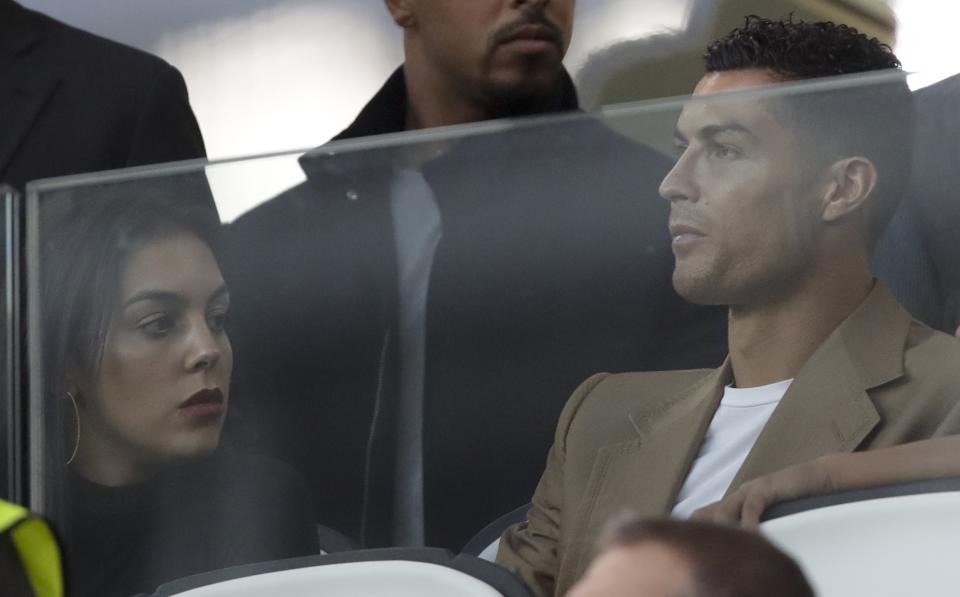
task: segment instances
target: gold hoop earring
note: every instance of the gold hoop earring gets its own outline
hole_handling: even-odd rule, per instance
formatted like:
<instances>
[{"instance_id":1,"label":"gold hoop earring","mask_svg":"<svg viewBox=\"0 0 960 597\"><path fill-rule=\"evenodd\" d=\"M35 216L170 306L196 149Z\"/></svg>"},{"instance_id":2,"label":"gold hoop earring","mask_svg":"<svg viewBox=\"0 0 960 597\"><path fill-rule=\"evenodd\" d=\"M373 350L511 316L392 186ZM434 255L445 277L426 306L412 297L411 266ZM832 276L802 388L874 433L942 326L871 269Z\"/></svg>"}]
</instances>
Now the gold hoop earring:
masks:
<instances>
[{"instance_id":1,"label":"gold hoop earring","mask_svg":"<svg viewBox=\"0 0 960 597\"><path fill-rule=\"evenodd\" d=\"M76 432L74 446L71 455L65 464L70 465L74 460L78 451L80 439L80 423L79 410L75 399L72 393L68 391L66 395L72 405L76 423Z\"/></svg>"}]
</instances>

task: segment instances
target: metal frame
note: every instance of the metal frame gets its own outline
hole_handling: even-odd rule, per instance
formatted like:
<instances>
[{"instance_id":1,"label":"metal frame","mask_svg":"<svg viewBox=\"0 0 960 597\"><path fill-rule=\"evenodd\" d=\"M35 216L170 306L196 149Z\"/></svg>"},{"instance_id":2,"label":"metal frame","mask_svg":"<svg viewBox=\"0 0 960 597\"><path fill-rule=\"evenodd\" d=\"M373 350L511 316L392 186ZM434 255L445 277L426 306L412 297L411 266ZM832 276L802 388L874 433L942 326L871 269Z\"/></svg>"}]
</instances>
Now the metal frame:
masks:
<instances>
[{"instance_id":1,"label":"metal frame","mask_svg":"<svg viewBox=\"0 0 960 597\"><path fill-rule=\"evenodd\" d=\"M10 186L0 186L0 201L3 207L3 237L4 241L3 268L4 283L2 336L3 373L0 391L0 424L3 430L0 436L6 445L2 453L5 459L4 478L0 479L0 494L17 503L24 503L27 497L25 493L25 469L24 462L26 406L21 389L21 300L20 287L21 273L22 203L20 194Z\"/></svg>"}]
</instances>

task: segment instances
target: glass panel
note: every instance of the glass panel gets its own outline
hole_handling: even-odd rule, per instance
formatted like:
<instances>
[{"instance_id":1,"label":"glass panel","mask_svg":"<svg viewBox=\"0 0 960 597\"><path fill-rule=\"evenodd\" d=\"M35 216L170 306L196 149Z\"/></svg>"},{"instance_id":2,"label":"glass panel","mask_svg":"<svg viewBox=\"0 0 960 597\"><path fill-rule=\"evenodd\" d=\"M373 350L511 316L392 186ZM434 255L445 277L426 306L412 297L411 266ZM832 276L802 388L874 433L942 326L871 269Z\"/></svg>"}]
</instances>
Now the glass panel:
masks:
<instances>
[{"instance_id":1,"label":"glass panel","mask_svg":"<svg viewBox=\"0 0 960 597\"><path fill-rule=\"evenodd\" d=\"M18 384L19 374L19 320L17 316L19 304L18 288L19 276L19 226L14 225L20 221L18 213L20 205L18 193L11 187L0 185L0 202L4 210L0 219L3 253L3 286L0 312L3 316L0 322L0 431L0 498L20 502L23 498L20 484L22 480L20 464L22 432L21 404Z\"/></svg>"},{"instance_id":2,"label":"glass panel","mask_svg":"<svg viewBox=\"0 0 960 597\"><path fill-rule=\"evenodd\" d=\"M908 178L913 150L908 89L901 77L873 75L620 106L602 112L473 125L330 144L316 150L209 164L193 163L37 183L29 200L31 450L42 466L33 477L33 504L61 526L79 595L147 591L175 577L247 562L279 559L317 551L317 522L367 546L423 544L457 549L486 523L530 500L553 441L572 477L544 480L581 498L631 469L616 456L639 448L651 432L644 417L664 411L679 392L662 389L692 373L613 378L638 393L606 407L569 402L567 421L581 409L610 412L611 420L578 423L554 434L562 409L578 385L596 372L684 370L718 367L727 352L727 308L773 303L808 283L825 294L838 283L860 302L871 285L870 249ZM816 454L821 445L861 432L808 413L803 428L783 434L782 465ZM938 407L846 446L873 447L957 430L931 422ZM670 472L629 479L601 498L596 514L628 496L664 496L680 489ZM885 278L903 297L926 286L902 281L927 271L887 264ZM651 461L693 460L692 445L667 443ZM909 412L900 395L882 395L879 420ZM570 533L580 503L545 512ZM804 337L804 325L761 331L775 340ZM593 541L603 521L598 519L573 543ZM766 438L764 448L776 453L777 439Z\"/></svg>"}]
</instances>

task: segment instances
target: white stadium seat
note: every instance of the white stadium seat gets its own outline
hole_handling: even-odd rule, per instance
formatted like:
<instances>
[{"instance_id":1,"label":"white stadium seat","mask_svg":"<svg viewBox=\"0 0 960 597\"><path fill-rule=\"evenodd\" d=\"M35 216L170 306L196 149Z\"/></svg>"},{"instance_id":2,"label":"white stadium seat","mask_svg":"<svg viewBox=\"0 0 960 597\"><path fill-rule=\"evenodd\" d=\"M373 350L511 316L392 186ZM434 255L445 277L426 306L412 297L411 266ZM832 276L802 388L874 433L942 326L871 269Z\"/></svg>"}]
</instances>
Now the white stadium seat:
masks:
<instances>
[{"instance_id":1,"label":"white stadium seat","mask_svg":"<svg viewBox=\"0 0 960 597\"><path fill-rule=\"evenodd\" d=\"M153 597L529 597L529 592L520 580L507 570L469 555L453 556L444 550L391 548L376 550L362 550L242 566L181 579L160 587Z\"/></svg>"},{"instance_id":2,"label":"white stadium seat","mask_svg":"<svg viewBox=\"0 0 960 597\"><path fill-rule=\"evenodd\" d=\"M952 597L960 594L960 569L957 546L960 541L960 491L940 491L933 493L899 495L841 503L799 512L764 522L760 530L766 537L797 560L809 579L819 597Z\"/></svg>"}]
</instances>

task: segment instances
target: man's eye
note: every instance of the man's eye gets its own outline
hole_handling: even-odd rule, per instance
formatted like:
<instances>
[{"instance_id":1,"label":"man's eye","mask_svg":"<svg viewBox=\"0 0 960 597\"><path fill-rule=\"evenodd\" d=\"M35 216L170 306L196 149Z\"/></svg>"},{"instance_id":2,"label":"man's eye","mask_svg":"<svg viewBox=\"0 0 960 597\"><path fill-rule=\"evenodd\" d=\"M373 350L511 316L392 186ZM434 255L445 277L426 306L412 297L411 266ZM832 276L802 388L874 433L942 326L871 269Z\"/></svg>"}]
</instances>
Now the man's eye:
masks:
<instances>
[{"instance_id":1,"label":"man's eye","mask_svg":"<svg viewBox=\"0 0 960 597\"><path fill-rule=\"evenodd\" d=\"M144 320L138 325L138 329L150 336L157 337L161 337L167 334L175 325L173 318L165 314L159 314L148 318Z\"/></svg>"},{"instance_id":2,"label":"man's eye","mask_svg":"<svg viewBox=\"0 0 960 597\"><path fill-rule=\"evenodd\" d=\"M717 145L712 148L712 156L721 159L730 159L740 157L741 153L737 148L726 145Z\"/></svg>"}]
</instances>

